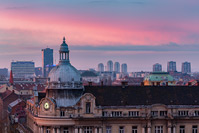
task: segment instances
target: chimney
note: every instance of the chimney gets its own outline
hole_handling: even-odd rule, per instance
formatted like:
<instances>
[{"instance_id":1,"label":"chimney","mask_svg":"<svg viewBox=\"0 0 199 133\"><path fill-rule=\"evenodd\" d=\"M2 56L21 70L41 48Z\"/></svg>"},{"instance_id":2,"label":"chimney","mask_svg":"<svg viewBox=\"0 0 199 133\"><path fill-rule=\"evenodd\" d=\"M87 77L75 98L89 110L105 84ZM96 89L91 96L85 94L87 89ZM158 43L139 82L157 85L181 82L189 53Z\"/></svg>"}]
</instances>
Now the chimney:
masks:
<instances>
[{"instance_id":1,"label":"chimney","mask_svg":"<svg viewBox=\"0 0 199 133\"><path fill-rule=\"evenodd\" d=\"M188 86L191 86L193 84L190 82L188 82Z\"/></svg>"},{"instance_id":2,"label":"chimney","mask_svg":"<svg viewBox=\"0 0 199 133\"><path fill-rule=\"evenodd\" d=\"M10 72L10 77L9 82L12 86L14 82L13 83L13 78L12 69Z\"/></svg>"},{"instance_id":3,"label":"chimney","mask_svg":"<svg viewBox=\"0 0 199 133\"><path fill-rule=\"evenodd\" d=\"M89 86L92 86L92 82L90 81L88 82Z\"/></svg>"},{"instance_id":4,"label":"chimney","mask_svg":"<svg viewBox=\"0 0 199 133\"><path fill-rule=\"evenodd\" d=\"M38 104L38 96L37 85L36 85L33 87L34 99L35 104Z\"/></svg>"}]
</instances>

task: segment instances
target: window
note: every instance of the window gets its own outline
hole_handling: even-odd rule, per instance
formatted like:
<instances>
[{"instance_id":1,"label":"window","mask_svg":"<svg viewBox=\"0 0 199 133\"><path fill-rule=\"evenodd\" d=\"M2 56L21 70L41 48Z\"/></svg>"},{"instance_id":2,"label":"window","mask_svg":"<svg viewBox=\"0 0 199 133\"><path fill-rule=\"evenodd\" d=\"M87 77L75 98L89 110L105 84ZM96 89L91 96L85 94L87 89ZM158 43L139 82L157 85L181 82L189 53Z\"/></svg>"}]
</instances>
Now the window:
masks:
<instances>
[{"instance_id":1,"label":"window","mask_svg":"<svg viewBox=\"0 0 199 133\"><path fill-rule=\"evenodd\" d=\"M92 127L85 127L84 129L84 133L92 133Z\"/></svg>"},{"instance_id":2,"label":"window","mask_svg":"<svg viewBox=\"0 0 199 133\"><path fill-rule=\"evenodd\" d=\"M88 102L86 104L86 112L87 114L91 113L90 106L91 108L91 104L92 103Z\"/></svg>"},{"instance_id":3,"label":"window","mask_svg":"<svg viewBox=\"0 0 199 133\"><path fill-rule=\"evenodd\" d=\"M194 116L199 116L199 111L195 111L194 114Z\"/></svg>"},{"instance_id":4,"label":"window","mask_svg":"<svg viewBox=\"0 0 199 133\"><path fill-rule=\"evenodd\" d=\"M160 111L160 116L167 116L167 111Z\"/></svg>"},{"instance_id":5,"label":"window","mask_svg":"<svg viewBox=\"0 0 199 133\"><path fill-rule=\"evenodd\" d=\"M50 128L48 127L47 126L46 133L50 133Z\"/></svg>"},{"instance_id":6,"label":"window","mask_svg":"<svg viewBox=\"0 0 199 133\"><path fill-rule=\"evenodd\" d=\"M125 127L121 126L119 128L119 133L124 133L124 128Z\"/></svg>"},{"instance_id":7,"label":"window","mask_svg":"<svg viewBox=\"0 0 199 133\"><path fill-rule=\"evenodd\" d=\"M180 126L180 132L178 133L185 133L185 126Z\"/></svg>"},{"instance_id":8,"label":"window","mask_svg":"<svg viewBox=\"0 0 199 133\"><path fill-rule=\"evenodd\" d=\"M156 117L158 116L158 111L151 111L151 116Z\"/></svg>"},{"instance_id":9,"label":"window","mask_svg":"<svg viewBox=\"0 0 199 133\"><path fill-rule=\"evenodd\" d=\"M67 127L63 129L63 133L69 133L69 129Z\"/></svg>"},{"instance_id":10,"label":"window","mask_svg":"<svg viewBox=\"0 0 199 133\"><path fill-rule=\"evenodd\" d=\"M163 133L163 126L155 126L155 133Z\"/></svg>"},{"instance_id":11,"label":"window","mask_svg":"<svg viewBox=\"0 0 199 133\"><path fill-rule=\"evenodd\" d=\"M129 111L129 116L131 117L135 117L139 116L139 111Z\"/></svg>"},{"instance_id":12,"label":"window","mask_svg":"<svg viewBox=\"0 0 199 133\"><path fill-rule=\"evenodd\" d=\"M132 126L132 133L137 133L137 126Z\"/></svg>"},{"instance_id":13,"label":"window","mask_svg":"<svg viewBox=\"0 0 199 133\"><path fill-rule=\"evenodd\" d=\"M112 111L111 115L112 113L112 117L118 117L122 116L122 112L120 111Z\"/></svg>"},{"instance_id":14,"label":"window","mask_svg":"<svg viewBox=\"0 0 199 133\"><path fill-rule=\"evenodd\" d=\"M111 133L111 126L107 126L106 129L106 133Z\"/></svg>"},{"instance_id":15,"label":"window","mask_svg":"<svg viewBox=\"0 0 199 133\"><path fill-rule=\"evenodd\" d=\"M197 126L195 125L193 126L192 127L192 133L197 133Z\"/></svg>"},{"instance_id":16,"label":"window","mask_svg":"<svg viewBox=\"0 0 199 133\"><path fill-rule=\"evenodd\" d=\"M107 111L103 111L102 114L103 117L108 117L108 112Z\"/></svg>"},{"instance_id":17,"label":"window","mask_svg":"<svg viewBox=\"0 0 199 133\"><path fill-rule=\"evenodd\" d=\"M65 116L65 112L64 111L60 111L60 116Z\"/></svg>"},{"instance_id":18,"label":"window","mask_svg":"<svg viewBox=\"0 0 199 133\"><path fill-rule=\"evenodd\" d=\"M188 116L188 111L178 111L178 115L181 116Z\"/></svg>"}]
</instances>

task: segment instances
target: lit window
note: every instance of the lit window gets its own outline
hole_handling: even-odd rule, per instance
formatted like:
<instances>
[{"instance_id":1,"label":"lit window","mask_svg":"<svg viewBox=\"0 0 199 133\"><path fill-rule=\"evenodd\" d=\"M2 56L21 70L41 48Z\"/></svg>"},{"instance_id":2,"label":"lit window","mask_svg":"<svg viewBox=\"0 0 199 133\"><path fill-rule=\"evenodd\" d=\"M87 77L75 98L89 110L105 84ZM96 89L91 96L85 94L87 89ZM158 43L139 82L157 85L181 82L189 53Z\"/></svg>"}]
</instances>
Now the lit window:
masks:
<instances>
[{"instance_id":1,"label":"lit window","mask_svg":"<svg viewBox=\"0 0 199 133\"><path fill-rule=\"evenodd\" d=\"M163 133L163 126L155 126L155 133Z\"/></svg>"},{"instance_id":2,"label":"lit window","mask_svg":"<svg viewBox=\"0 0 199 133\"><path fill-rule=\"evenodd\" d=\"M91 113L91 106L90 102L87 102L86 105L86 112L87 114Z\"/></svg>"},{"instance_id":3,"label":"lit window","mask_svg":"<svg viewBox=\"0 0 199 133\"><path fill-rule=\"evenodd\" d=\"M178 111L178 115L181 116L188 116L188 111Z\"/></svg>"}]
</instances>

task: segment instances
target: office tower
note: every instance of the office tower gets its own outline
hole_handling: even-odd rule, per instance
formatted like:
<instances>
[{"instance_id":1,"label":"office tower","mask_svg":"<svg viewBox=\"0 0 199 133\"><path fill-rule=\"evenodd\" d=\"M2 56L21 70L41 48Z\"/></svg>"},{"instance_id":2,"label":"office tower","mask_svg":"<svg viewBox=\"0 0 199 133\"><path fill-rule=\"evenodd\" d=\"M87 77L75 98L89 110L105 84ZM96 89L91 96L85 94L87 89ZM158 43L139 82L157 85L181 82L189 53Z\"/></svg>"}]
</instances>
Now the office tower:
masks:
<instances>
[{"instance_id":1,"label":"office tower","mask_svg":"<svg viewBox=\"0 0 199 133\"><path fill-rule=\"evenodd\" d=\"M167 64L167 72L175 72L176 70L176 62L172 61L169 61Z\"/></svg>"},{"instance_id":2,"label":"office tower","mask_svg":"<svg viewBox=\"0 0 199 133\"><path fill-rule=\"evenodd\" d=\"M162 65L158 63L157 63L153 65L153 72L162 72Z\"/></svg>"},{"instance_id":3,"label":"office tower","mask_svg":"<svg viewBox=\"0 0 199 133\"><path fill-rule=\"evenodd\" d=\"M191 73L191 63L189 62L183 62L182 65L182 73Z\"/></svg>"},{"instance_id":4,"label":"office tower","mask_svg":"<svg viewBox=\"0 0 199 133\"><path fill-rule=\"evenodd\" d=\"M115 62L114 65L114 71L118 73L120 72L120 63L119 62Z\"/></svg>"},{"instance_id":5,"label":"office tower","mask_svg":"<svg viewBox=\"0 0 199 133\"><path fill-rule=\"evenodd\" d=\"M2 77L7 78L8 76L8 69L6 68L0 68L0 77Z\"/></svg>"},{"instance_id":6,"label":"office tower","mask_svg":"<svg viewBox=\"0 0 199 133\"><path fill-rule=\"evenodd\" d=\"M42 73L43 77L47 77L48 75L46 73L46 66L49 65L53 65L53 49L47 48L46 49L42 49Z\"/></svg>"},{"instance_id":7,"label":"office tower","mask_svg":"<svg viewBox=\"0 0 199 133\"><path fill-rule=\"evenodd\" d=\"M98 71L100 72L104 72L104 67L103 63L99 63L98 66Z\"/></svg>"},{"instance_id":8,"label":"office tower","mask_svg":"<svg viewBox=\"0 0 199 133\"><path fill-rule=\"evenodd\" d=\"M11 68L13 75L14 78L30 78L34 77L35 73L35 63L31 61L18 61L14 62L11 62Z\"/></svg>"},{"instance_id":9,"label":"office tower","mask_svg":"<svg viewBox=\"0 0 199 133\"><path fill-rule=\"evenodd\" d=\"M113 70L113 63L110 59L107 63L107 71L108 71L112 72Z\"/></svg>"},{"instance_id":10,"label":"office tower","mask_svg":"<svg viewBox=\"0 0 199 133\"><path fill-rule=\"evenodd\" d=\"M123 73L127 73L127 64L125 63L121 65L121 72Z\"/></svg>"}]
</instances>

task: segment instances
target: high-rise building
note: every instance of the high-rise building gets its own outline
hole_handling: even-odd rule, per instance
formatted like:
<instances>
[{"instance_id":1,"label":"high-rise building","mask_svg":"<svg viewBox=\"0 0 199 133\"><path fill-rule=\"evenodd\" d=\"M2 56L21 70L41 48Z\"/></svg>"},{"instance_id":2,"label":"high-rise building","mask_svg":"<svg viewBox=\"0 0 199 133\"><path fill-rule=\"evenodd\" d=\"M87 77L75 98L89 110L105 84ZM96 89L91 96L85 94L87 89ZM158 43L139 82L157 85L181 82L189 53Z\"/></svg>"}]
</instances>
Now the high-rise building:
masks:
<instances>
[{"instance_id":1,"label":"high-rise building","mask_svg":"<svg viewBox=\"0 0 199 133\"><path fill-rule=\"evenodd\" d=\"M182 73L191 73L191 63L189 62L183 62L182 65Z\"/></svg>"},{"instance_id":2,"label":"high-rise building","mask_svg":"<svg viewBox=\"0 0 199 133\"><path fill-rule=\"evenodd\" d=\"M98 66L98 71L100 72L104 72L104 64L103 63L99 63Z\"/></svg>"},{"instance_id":3,"label":"high-rise building","mask_svg":"<svg viewBox=\"0 0 199 133\"><path fill-rule=\"evenodd\" d=\"M43 77L47 77L46 68L47 65L53 65L53 49L47 48L46 49L42 49L42 73Z\"/></svg>"},{"instance_id":4,"label":"high-rise building","mask_svg":"<svg viewBox=\"0 0 199 133\"><path fill-rule=\"evenodd\" d=\"M13 75L14 78L30 78L34 77L35 73L35 63L31 61L18 61L14 62L11 62L11 68Z\"/></svg>"},{"instance_id":5,"label":"high-rise building","mask_svg":"<svg viewBox=\"0 0 199 133\"><path fill-rule=\"evenodd\" d=\"M107 63L107 71L108 71L112 72L113 70L113 63L110 59Z\"/></svg>"},{"instance_id":6,"label":"high-rise building","mask_svg":"<svg viewBox=\"0 0 199 133\"><path fill-rule=\"evenodd\" d=\"M176 70L176 62L174 61L169 61L167 64L167 72L175 72Z\"/></svg>"},{"instance_id":7,"label":"high-rise building","mask_svg":"<svg viewBox=\"0 0 199 133\"><path fill-rule=\"evenodd\" d=\"M120 72L120 63L119 62L115 62L114 65L114 71L118 73Z\"/></svg>"},{"instance_id":8,"label":"high-rise building","mask_svg":"<svg viewBox=\"0 0 199 133\"><path fill-rule=\"evenodd\" d=\"M0 71L0 77L6 77L4 78L8 77L8 69L6 68L1 68Z\"/></svg>"},{"instance_id":9,"label":"high-rise building","mask_svg":"<svg viewBox=\"0 0 199 133\"><path fill-rule=\"evenodd\" d=\"M153 72L162 72L162 65L158 63L157 63L153 65Z\"/></svg>"},{"instance_id":10,"label":"high-rise building","mask_svg":"<svg viewBox=\"0 0 199 133\"><path fill-rule=\"evenodd\" d=\"M121 72L123 73L127 73L127 64L125 63L124 62L121 66Z\"/></svg>"}]
</instances>

